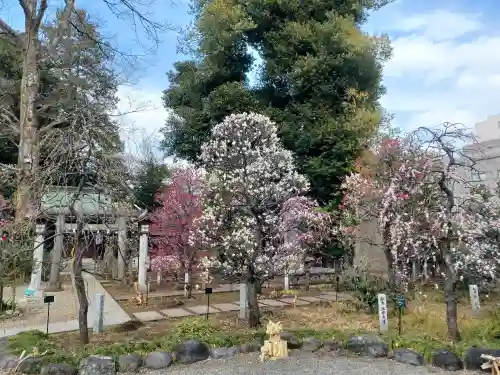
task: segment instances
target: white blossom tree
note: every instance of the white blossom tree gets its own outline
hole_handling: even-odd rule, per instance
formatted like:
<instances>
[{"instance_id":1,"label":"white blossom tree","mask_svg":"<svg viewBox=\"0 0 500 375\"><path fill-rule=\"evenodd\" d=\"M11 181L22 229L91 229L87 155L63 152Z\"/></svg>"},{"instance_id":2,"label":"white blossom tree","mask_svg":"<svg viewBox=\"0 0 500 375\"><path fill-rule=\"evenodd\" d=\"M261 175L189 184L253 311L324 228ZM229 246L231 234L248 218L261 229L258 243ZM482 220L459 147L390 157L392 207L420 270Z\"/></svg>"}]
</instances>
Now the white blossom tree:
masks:
<instances>
[{"instance_id":1,"label":"white blossom tree","mask_svg":"<svg viewBox=\"0 0 500 375\"><path fill-rule=\"evenodd\" d=\"M460 340L457 318L457 304L456 287L459 280L472 274L485 280L495 277L499 268L499 201L491 194L477 194L469 178L476 169L474 160L460 149L461 144L472 139L462 127L456 124L445 124L439 129L420 128L405 137L389 140L378 151L378 161L371 173L355 173L347 177L343 186L345 190L344 200L340 208L342 220L338 230L351 241L359 235L355 227L359 221L377 217L390 270L394 278L396 274L404 278L407 269L406 264L416 259L424 261L439 258L445 267L443 272L448 334L451 340Z\"/></svg>"},{"instance_id":2,"label":"white blossom tree","mask_svg":"<svg viewBox=\"0 0 500 375\"><path fill-rule=\"evenodd\" d=\"M218 256L205 260L206 267L215 267L228 274L239 277L247 286L249 305L249 327L260 325L260 316L257 298L257 289L263 279L283 272L301 262L308 247L319 242L328 224L328 215L317 210L317 205L306 198L296 199L308 191L308 180L296 171L291 152L284 149L278 138L276 125L263 115L252 113L230 115L213 128L211 139L202 146L202 162L208 174L205 202L206 206L203 215L197 222L197 231L192 239L202 242L204 247L216 251ZM313 231L321 236L307 235L299 236L293 247L285 240L286 234L291 232L302 233Z\"/></svg>"}]
</instances>

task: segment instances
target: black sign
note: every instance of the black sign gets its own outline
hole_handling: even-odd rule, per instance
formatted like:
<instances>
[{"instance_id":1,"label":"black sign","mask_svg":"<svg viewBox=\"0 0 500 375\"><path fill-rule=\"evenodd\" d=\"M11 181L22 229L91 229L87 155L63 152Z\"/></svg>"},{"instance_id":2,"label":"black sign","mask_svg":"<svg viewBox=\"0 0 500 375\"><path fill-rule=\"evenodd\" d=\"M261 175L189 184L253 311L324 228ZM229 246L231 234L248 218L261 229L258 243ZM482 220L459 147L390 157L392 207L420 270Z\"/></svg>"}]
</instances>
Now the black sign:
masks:
<instances>
[{"instance_id":1,"label":"black sign","mask_svg":"<svg viewBox=\"0 0 500 375\"><path fill-rule=\"evenodd\" d=\"M55 299L55 296L53 295L48 295L50 296L45 296L44 298L44 302L45 304L54 303Z\"/></svg>"},{"instance_id":2,"label":"black sign","mask_svg":"<svg viewBox=\"0 0 500 375\"><path fill-rule=\"evenodd\" d=\"M211 287L207 287L206 289L205 287L205 294L212 294L212 289Z\"/></svg>"}]
</instances>

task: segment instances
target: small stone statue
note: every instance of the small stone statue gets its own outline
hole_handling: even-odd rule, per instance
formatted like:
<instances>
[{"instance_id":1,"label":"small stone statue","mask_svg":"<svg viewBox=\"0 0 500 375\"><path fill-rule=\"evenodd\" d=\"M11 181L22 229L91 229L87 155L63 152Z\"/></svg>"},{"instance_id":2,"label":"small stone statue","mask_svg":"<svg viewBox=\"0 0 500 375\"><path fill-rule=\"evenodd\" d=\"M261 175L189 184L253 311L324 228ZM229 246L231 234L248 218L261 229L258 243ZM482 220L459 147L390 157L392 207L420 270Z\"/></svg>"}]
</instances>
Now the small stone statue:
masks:
<instances>
[{"instance_id":1,"label":"small stone statue","mask_svg":"<svg viewBox=\"0 0 500 375\"><path fill-rule=\"evenodd\" d=\"M260 359L262 362L267 359L275 359L284 358L288 357L288 353L287 342L281 339L280 335L282 331L282 323L269 321L267 327L266 332L269 336L269 340L266 340L261 348L261 352Z\"/></svg>"}]
</instances>

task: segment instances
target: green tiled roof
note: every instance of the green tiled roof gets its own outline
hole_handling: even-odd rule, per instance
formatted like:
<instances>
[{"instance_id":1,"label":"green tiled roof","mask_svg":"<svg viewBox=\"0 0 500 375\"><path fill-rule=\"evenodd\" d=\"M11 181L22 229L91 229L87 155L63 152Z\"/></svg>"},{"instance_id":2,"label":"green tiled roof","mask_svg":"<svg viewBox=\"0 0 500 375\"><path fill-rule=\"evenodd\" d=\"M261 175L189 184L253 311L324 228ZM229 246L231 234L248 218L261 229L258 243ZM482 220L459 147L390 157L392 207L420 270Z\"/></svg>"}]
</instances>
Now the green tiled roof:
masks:
<instances>
[{"instance_id":1,"label":"green tiled roof","mask_svg":"<svg viewBox=\"0 0 500 375\"><path fill-rule=\"evenodd\" d=\"M113 209L115 205L113 203L111 198L104 193L95 191L94 189L88 188L84 188L75 202L75 208L77 211L81 211L86 215L94 215L103 214ZM56 214L60 212L68 212L71 204L74 198L74 194L77 192L77 188L67 187L52 187L42 198L42 212L49 214Z\"/></svg>"}]
</instances>

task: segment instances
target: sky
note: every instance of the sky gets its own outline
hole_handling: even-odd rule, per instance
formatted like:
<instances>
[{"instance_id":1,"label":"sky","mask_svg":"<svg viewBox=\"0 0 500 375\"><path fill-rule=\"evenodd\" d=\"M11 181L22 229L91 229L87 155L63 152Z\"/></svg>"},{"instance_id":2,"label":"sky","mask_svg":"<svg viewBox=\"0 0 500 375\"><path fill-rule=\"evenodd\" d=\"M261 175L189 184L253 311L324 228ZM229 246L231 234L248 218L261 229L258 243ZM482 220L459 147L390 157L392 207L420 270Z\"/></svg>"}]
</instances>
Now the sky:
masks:
<instances>
[{"instance_id":1,"label":"sky","mask_svg":"<svg viewBox=\"0 0 500 375\"><path fill-rule=\"evenodd\" d=\"M384 69L384 85L388 92L382 99L382 105L394 115L393 126L406 130L419 126L435 126L445 122L459 122L472 127L475 123L500 112L500 27L496 16L500 8L500 4L495 0L418 0L395 0L393 3L374 13L364 27L365 31L372 34L388 34L392 42L393 54ZM153 1L152 6L142 8L149 11L149 16L158 21L168 21L170 30L162 33L161 42L155 50L143 59L140 67L133 71L133 83L120 86L118 93L120 99L119 112L135 112L121 116L125 141L135 143L144 134L150 135L149 139L159 139L157 131L163 126L167 111L163 108L161 99L162 91L169 86L166 74L174 62L186 58L177 53L178 29L190 23L187 0L139 0L144 4L148 1ZM99 0L76 0L77 6L84 7L103 24L103 33L109 36L123 50L143 53L152 45L142 32L135 33L128 16L118 20ZM0 16L16 28L22 28L22 12L16 0L0 0ZM49 17L62 1L48 0L51 5Z\"/></svg>"}]
</instances>

